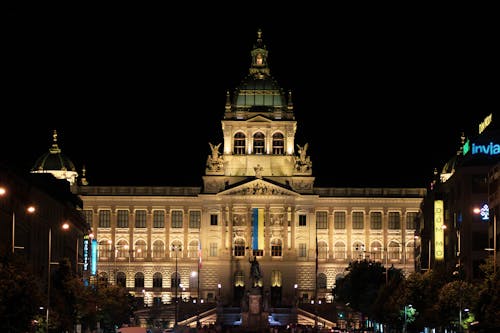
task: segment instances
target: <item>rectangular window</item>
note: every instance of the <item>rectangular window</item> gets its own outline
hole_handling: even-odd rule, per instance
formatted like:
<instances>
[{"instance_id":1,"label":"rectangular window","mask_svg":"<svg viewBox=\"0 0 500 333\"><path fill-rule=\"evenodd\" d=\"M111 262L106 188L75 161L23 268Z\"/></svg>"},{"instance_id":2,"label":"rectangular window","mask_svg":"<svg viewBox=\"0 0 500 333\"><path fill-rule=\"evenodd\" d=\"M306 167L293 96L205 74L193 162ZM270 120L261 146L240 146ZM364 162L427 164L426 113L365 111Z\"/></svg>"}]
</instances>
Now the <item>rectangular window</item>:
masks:
<instances>
[{"instance_id":1,"label":"rectangular window","mask_svg":"<svg viewBox=\"0 0 500 333\"><path fill-rule=\"evenodd\" d=\"M303 214L298 216L299 218L299 226L306 226L307 224L307 219L306 215Z\"/></svg>"},{"instance_id":2,"label":"rectangular window","mask_svg":"<svg viewBox=\"0 0 500 333\"><path fill-rule=\"evenodd\" d=\"M298 253L298 257L303 258L305 258L307 255L307 248L305 243L300 243L299 246Z\"/></svg>"},{"instance_id":3,"label":"rectangular window","mask_svg":"<svg viewBox=\"0 0 500 333\"><path fill-rule=\"evenodd\" d=\"M145 210L136 210L135 213L135 228L146 228L146 223L147 211Z\"/></svg>"},{"instance_id":4,"label":"rectangular window","mask_svg":"<svg viewBox=\"0 0 500 333\"><path fill-rule=\"evenodd\" d=\"M364 229L364 213L362 212L353 212L352 215L352 229L358 229L356 230L363 229Z\"/></svg>"},{"instance_id":5,"label":"rectangular window","mask_svg":"<svg viewBox=\"0 0 500 333\"><path fill-rule=\"evenodd\" d=\"M156 210L154 211L153 212L153 228L164 228L165 224L165 211L161 210Z\"/></svg>"},{"instance_id":6,"label":"rectangular window","mask_svg":"<svg viewBox=\"0 0 500 333\"><path fill-rule=\"evenodd\" d=\"M83 210L83 215L86 222L91 226L92 226L93 220L93 211L91 210Z\"/></svg>"},{"instance_id":7,"label":"rectangular window","mask_svg":"<svg viewBox=\"0 0 500 333\"><path fill-rule=\"evenodd\" d=\"M99 213L99 227L102 228L110 228L110 221L111 211L109 210L100 210Z\"/></svg>"},{"instance_id":8,"label":"rectangular window","mask_svg":"<svg viewBox=\"0 0 500 333\"><path fill-rule=\"evenodd\" d=\"M388 219L388 228L392 230L397 230L401 228L400 221L400 216L399 212L389 212Z\"/></svg>"},{"instance_id":9,"label":"rectangular window","mask_svg":"<svg viewBox=\"0 0 500 333\"><path fill-rule=\"evenodd\" d=\"M281 245L272 245L271 248L271 256L282 256L282 249Z\"/></svg>"},{"instance_id":10,"label":"rectangular window","mask_svg":"<svg viewBox=\"0 0 500 333\"><path fill-rule=\"evenodd\" d=\"M210 225L213 226L217 226L218 224L218 215L216 214L210 214Z\"/></svg>"},{"instance_id":11,"label":"rectangular window","mask_svg":"<svg viewBox=\"0 0 500 333\"><path fill-rule=\"evenodd\" d=\"M316 225L317 229L328 229L328 216L327 212L323 211L318 211L320 212L316 212Z\"/></svg>"},{"instance_id":12,"label":"rectangular window","mask_svg":"<svg viewBox=\"0 0 500 333\"><path fill-rule=\"evenodd\" d=\"M346 213L344 212L335 212L334 215L334 228L337 229L346 229Z\"/></svg>"},{"instance_id":13,"label":"rectangular window","mask_svg":"<svg viewBox=\"0 0 500 333\"><path fill-rule=\"evenodd\" d=\"M117 227L120 228L128 228L129 211L127 210L117 210Z\"/></svg>"},{"instance_id":14,"label":"rectangular window","mask_svg":"<svg viewBox=\"0 0 500 333\"><path fill-rule=\"evenodd\" d=\"M218 255L218 244L216 243L210 243L209 255L212 257L217 257Z\"/></svg>"},{"instance_id":15,"label":"rectangular window","mask_svg":"<svg viewBox=\"0 0 500 333\"><path fill-rule=\"evenodd\" d=\"M234 248L234 256L244 256L245 254L245 246L243 245L235 245Z\"/></svg>"},{"instance_id":16,"label":"rectangular window","mask_svg":"<svg viewBox=\"0 0 500 333\"><path fill-rule=\"evenodd\" d=\"M189 228L198 229L200 229L201 217L201 211L195 210L189 212Z\"/></svg>"},{"instance_id":17,"label":"rectangular window","mask_svg":"<svg viewBox=\"0 0 500 333\"><path fill-rule=\"evenodd\" d=\"M382 229L382 213L380 212L371 212L370 215L370 228L375 230L379 230Z\"/></svg>"},{"instance_id":18,"label":"rectangular window","mask_svg":"<svg viewBox=\"0 0 500 333\"><path fill-rule=\"evenodd\" d=\"M181 210L173 210L171 213L171 227L174 228L182 228L183 226L183 211Z\"/></svg>"},{"instance_id":19,"label":"rectangular window","mask_svg":"<svg viewBox=\"0 0 500 333\"><path fill-rule=\"evenodd\" d=\"M406 229L414 230L416 229L417 219L417 212L409 212L407 213L406 224Z\"/></svg>"}]
</instances>

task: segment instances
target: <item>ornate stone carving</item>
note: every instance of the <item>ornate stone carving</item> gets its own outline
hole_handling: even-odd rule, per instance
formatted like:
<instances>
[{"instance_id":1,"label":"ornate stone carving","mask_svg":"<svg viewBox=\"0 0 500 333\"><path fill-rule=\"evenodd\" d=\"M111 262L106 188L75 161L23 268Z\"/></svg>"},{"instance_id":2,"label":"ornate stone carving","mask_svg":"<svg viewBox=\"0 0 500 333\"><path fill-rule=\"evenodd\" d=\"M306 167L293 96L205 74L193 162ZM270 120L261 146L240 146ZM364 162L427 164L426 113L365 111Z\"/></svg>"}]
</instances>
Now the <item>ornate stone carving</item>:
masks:
<instances>
[{"instance_id":1,"label":"ornate stone carving","mask_svg":"<svg viewBox=\"0 0 500 333\"><path fill-rule=\"evenodd\" d=\"M221 155L219 151L219 147L221 146L221 143L215 145L209 142L211 149L212 154L208 156L207 161L207 171L212 172L218 172L223 170L224 164L223 156Z\"/></svg>"},{"instance_id":2,"label":"ornate stone carving","mask_svg":"<svg viewBox=\"0 0 500 333\"><path fill-rule=\"evenodd\" d=\"M301 146L297 144L298 150L298 156L295 156L295 170L300 173L306 173L312 171L312 161L311 161L309 156L307 156L308 143L307 143L303 146Z\"/></svg>"}]
</instances>

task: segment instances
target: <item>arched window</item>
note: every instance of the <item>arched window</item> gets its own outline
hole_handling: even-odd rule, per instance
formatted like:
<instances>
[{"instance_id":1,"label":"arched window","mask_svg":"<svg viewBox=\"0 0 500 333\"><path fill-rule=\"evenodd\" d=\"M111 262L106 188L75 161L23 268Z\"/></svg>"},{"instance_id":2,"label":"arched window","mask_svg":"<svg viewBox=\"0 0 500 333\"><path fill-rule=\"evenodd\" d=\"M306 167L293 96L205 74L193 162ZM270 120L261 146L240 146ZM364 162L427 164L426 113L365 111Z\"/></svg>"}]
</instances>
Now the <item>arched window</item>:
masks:
<instances>
[{"instance_id":1,"label":"arched window","mask_svg":"<svg viewBox=\"0 0 500 333\"><path fill-rule=\"evenodd\" d=\"M120 240L119 242L118 240L116 247L117 257L120 258L128 258L130 253L129 251L129 247L128 242L124 240Z\"/></svg>"},{"instance_id":2,"label":"arched window","mask_svg":"<svg viewBox=\"0 0 500 333\"><path fill-rule=\"evenodd\" d=\"M108 274L106 272L102 272L98 274L99 284L100 285L108 286Z\"/></svg>"},{"instance_id":3,"label":"arched window","mask_svg":"<svg viewBox=\"0 0 500 333\"><path fill-rule=\"evenodd\" d=\"M143 240L138 240L135 244L135 257L138 258L145 258L147 255L147 246L145 241Z\"/></svg>"},{"instance_id":4,"label":"arched window","mask_svg":"<svg viewBox=\"0 0 500 333\"><path fill-rule=\"evenodd\" d=\"M235 282L234 286L237 287L244 287L245 285L244 279L244 275L243 271L239 270L235 272L234 276Z\"/></svg>"},{"instance_id":5,"label":"arched window","mask_svg":"<svg viewBox=\"0 0 500 333\"><path fill-rule=\"evenodd\" d=\"M99 258L111 258L111 245L110 241L104 239L100 241L99 242L98 250Z\"/></svg>"},{"instance_id":6,"label":"arched window","mask_svg":"<svg viewBox=\"0 0 500 333\"><path fill-rule=\"evenodd\" d=\"M393 241L392 240L389 244L388 249L388 258L391 259L400 259L400 247L398 243Z\"/></svg>"},{"instance_id":7,"label":"arched window","mask_svg":"<svg viewBox=\"0 0 500 333\"><path fill-rule=\"evenodd\" d=\"M162 274L159 272L155 272L153 276L153 288L162 288Z\"/></svg>"},{"instance_id":8,"label":"arched window","mask_svg":"<svg viewBox=\"0 0 500 333\"><path fill-rule=\"evenodd\" d=\"M198 257L198 240L193 240L189 243L188 252L188 257L192 259L197 259Z\"/></svg>"},{"instance_id":9,"label":"arched window","mask_svg":"<svg viewBox=\"0 0 500 333\"><path fill-rule=\"evenodd\" d=\"M334 258L337 259L346 259L346 245L342 242L336 242L334 246Z\"/></svg>"},{"instance_id":10,"label":"arched window","mask_svg":"<svg viewBox=\"0 0 500 333\"><path fill-rule=\"evenodd\" d=\"M358 241L353 244L352 253L352 258L355 259L364 259L365 245Z\"/></svg>"},{"instance_id":11,"label":"arched window","mask_svg":"<svg viewBox=\"0 0 500 333\"><path fill-rule=\"evenodd\" d=\"M380 260L382 257L382 251L383 251L381 242L375 241L371 243L370 248L370 259L376 260Z\"/></svg>"},{"instance_id":12,"label":"arched window","mask_svg":"<svg viewBox=\"0 0 500 333\"><path fill-rule=\"evenodd\" d=\"M181 276L179 272L173 272L171 275L171 288L176 288L176 285L178 288L181 282Z\"/></svg>"},{"instance_id":13,"label":"arched window","mask_svg":"<svg viewBox=\"0 0 500 333\"><path fill-rule=\"evenodd\" d=\"M319 241L317 245L318 247L318 259L327 259L328 253L328 246L326 242L324 241Z\"/></svg>"},{"instance_id":14,"label":"arched window","mask_svg":"<svg viewBox=\"0 0 500 333\"><path fill-rule=\"evenodd\" d=\"M271 255L274 257L281 257L282 255L282 240L280 239L272 239L271 244Z\"/></svg>"},{"instance_id":15,"label":"arched window","mask_svg":"<svg viewBox=\"0 0 500 333\"><path fill-rule=\"evenodd\" d=\"M264 154L265 152L265 137L263 133L262 132L258 132L254 134L253 139L253 148L254 154Z\"/></svg>"},{"instance_id":16,"label":"arched window","mask_svg":"<svg viewBox=\"0 0 500 333\"><path fill-rule=\"evenodd\" d=\"M159 240L156 240L153 244L153 254L152 252L153 258L163 258L165 255L165 250L163 241Z\"/></svg>"},{"instance_id":17,"label":"arched window","mask_svg":"<svg viewBox=\"0 0 500 333\"><path fill-rule=\"evenodd\" d=\"M245 242L243 239L239 238L240 239L236 239L234 243L234 256L244 256L245 254Z\"/></svg>"},{"instance_id":18,"label":"arched window","mask_svg":"<svg viewBox=\"0 0 500 333\"><path fill-rule=\"evenodd\" d=\"M137 288L143 288L144 286L144 274L142 272L138 272L135 274L134 281L134 287Z\"/></svg>"},{"instance_id":19,"label":"arched window","mask_svg":"<svg viewBox=\"0 0 500 333\"><path fill-rule=\"evenodd\" d=\"M406 244L406 259L414 259L414 242L411 241Z\"/></svg>"},{"instance_id":20,"label":"arched window","mask_svg":"<svg viewBox=\"0 0 500 333\"><path fill-rule=\"evenodd\" d=\"M326 289L327 287L327 278L325 274L323 273L319 273L317 277L317 288L320 289Z\"/></svg>"},{"instance_id":21,"label":"arched window","mask_svg":"<svg viewBox=\"0 0 500 333\"><path fill-rule=\"evenodd\" d=\"M126 274L123 272L118 272L116 276L116 283L117 285L125 288L126 286Z\"/></svg>"},{"instance_id":22,"label":"arched window","mask_svg":"<svg viewBox=\"0 0 500 333\"><path fill-rule=\"evenodd\" d=\"M283 155L285 151L284 148L284 137L282 133L274 133L272 139L273 149L272 147L273 154L278 155Z\"/></svg>"},{"instance_id":23,"label":"arched window","mask_svg":"<svg viewBox=\"0 0 500 333\"><path fill-rule=\"evenodd\" d=\"M182 258L182 244L180 241L176 240L172 242L170 249L170 258L174 259L175 258Z\"/></svg>"},{"instance_id":24,"label":"arched window","mask_svg":"<svg viewBox=\"0 0 500 333\"><path fill-rule=\"evenodd\" d=\"M234 137L233 152L234 154L239 155L245 154L246 144L246 138L244 133L240 132L237 132Z\"/></svg>"},{"instance_id":25,"label":"arched window","mask_svg":"<svg viewBox=\"0 0 500 333\"><path fill-rule=\"evenodd\" d=\"M277 270L273 270L271 276L271 286L274 287L281 287L282 285L282 272Z\"/></svg>"}]
</instances>

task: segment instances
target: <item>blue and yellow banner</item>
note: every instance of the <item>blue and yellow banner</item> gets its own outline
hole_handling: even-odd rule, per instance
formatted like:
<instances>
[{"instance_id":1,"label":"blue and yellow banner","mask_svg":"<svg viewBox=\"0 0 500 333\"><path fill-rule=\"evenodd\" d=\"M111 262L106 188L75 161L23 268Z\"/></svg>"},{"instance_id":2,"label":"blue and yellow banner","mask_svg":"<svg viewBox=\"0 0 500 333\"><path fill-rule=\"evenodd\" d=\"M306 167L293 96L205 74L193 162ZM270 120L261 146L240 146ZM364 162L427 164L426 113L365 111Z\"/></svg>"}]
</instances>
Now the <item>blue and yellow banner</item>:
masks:
<instances>
[{"instance_id":1,"label":"blue and yellow banner","mask_svg":"<svg viewBox=\"0 0 500 333\"><path fill-rule=\"evenodd\" d=\"M252 249L255 250L259 250L263 249L264 243L264 209L262 208L253 208L253 230Z\"/></svg>"}]
</instances>

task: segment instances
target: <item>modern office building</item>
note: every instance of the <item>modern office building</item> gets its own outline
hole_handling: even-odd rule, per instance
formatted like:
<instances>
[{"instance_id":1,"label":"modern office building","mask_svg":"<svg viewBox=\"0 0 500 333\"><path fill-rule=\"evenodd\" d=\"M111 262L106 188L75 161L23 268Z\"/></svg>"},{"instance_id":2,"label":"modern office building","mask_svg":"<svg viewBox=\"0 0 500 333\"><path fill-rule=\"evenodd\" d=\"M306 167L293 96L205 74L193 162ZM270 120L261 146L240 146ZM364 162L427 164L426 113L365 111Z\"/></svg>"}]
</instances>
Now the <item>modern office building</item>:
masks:
<instances>
[{"instance_id":1,"label":"modern office building","mask_svg":"<svg viewBox=\"0 0 500 333\"><path fill-rule=\"evenodd\" d=\"M462 135L460 144L456 153L445 165L440 172L436 172L431 187L423 201L422 214L417 234L416 252L418 269L426 269L433 266L439 262L443 263L458 275L470 281L480 277L480 264L484 262L487 256L496 256L496 242L493 234L498 233L495 223L498 219L499 203L498 195L499 191L498 180L499 176L500 144L500 132L498 128L498 119L494 119L493 114L489 114L483 119L478 119L478 131L469 137Z\"/></svg>"},{"instance_id":2,"label":"modern office building","mask_svg":"<svg viewBox=\"0 0 500 333\"><path fill-rule=\"evenodd\" d=\"M11 255L22 259L28 269L40 279L36 281L43 290L47 290L47 285L50 281L49 274L54 274L57 264L64 259L68 259L71 263L72 269L77 276L83 276L84 236L88 234L90 228L81 214L83 203L81 199L71 191L70 184L65 180L57 179L51 174L21 174L11 166L2 164L0 168L0 223L2 232L0 232L0 255L4 258L10 258ZM41 307L46 308L45 302ZM59 169L60 166L51 165Z\"/></svg>"}]
</instances>

